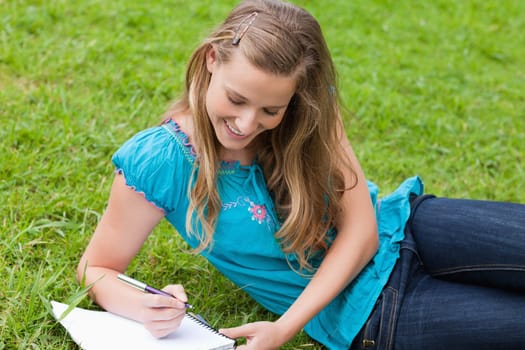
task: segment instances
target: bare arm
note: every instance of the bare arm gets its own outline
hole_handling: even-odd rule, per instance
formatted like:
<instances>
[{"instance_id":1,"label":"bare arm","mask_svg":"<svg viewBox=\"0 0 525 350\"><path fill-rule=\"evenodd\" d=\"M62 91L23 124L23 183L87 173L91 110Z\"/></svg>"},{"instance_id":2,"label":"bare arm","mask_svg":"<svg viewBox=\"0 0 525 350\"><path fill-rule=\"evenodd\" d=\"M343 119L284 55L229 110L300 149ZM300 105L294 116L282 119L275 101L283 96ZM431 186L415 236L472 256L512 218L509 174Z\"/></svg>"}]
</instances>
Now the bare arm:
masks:
<instances>
[{"instance_id":1,"label":"bare arm","mask_svg":"<svg viewBox=\"0 0 525 350\"><path fill-rule=\"evenodd\" d=\"M247 337L249 341L246 347L239 347L239 349L276 349L296 335L314 316L337 296L359 273L374 255L378 246L378 237L376 219L365 177L357 159L345 136L341 138L358 178L357 186L343 194L343 209L337 223L338 234L331 246L315 275L301 294L286 312L275 323L263 322L258 322L222 331L230 337ZM345 180L347 184L351 182L351 171L345 171Z\"/></svg>"},{"instance_id":2,"label":"bare arm","mask_svg":"<svg viewBox=\"0 0 525 350\"><path fill-rule=\"evenodd\" d=\"M287 330L285 336L291 338L312 318L334 298L354 279L370 260L376 252L378 245L378 237L376 219L365 177L356 157L345 137L344 141L354 169L358 177L358 185L351 190L345 192L343 196L343 210L337 223L338 234L317 272L300 296L277 322L281 328ZM346 177L348 181L350 176L348 171Z\"/></svg>"},{"instance_id":3,"label":"bare arm","mask_svg":"<svg viewBox=\"0 0 525 350\"><path fill-rule=\"evenodd\" d=\"M117 280L117 274L124 272L129 264L138 252L152 230L164 216L164 212L153 204L147 201L143 195L126 186L123 176L117 175L112 186L108 205L77 267L77 277L79 281L85 278L86 284L95 283L89 294L104 309L123 316L143 323L154 336L163 336L177 328L184 314L184 305L176 299L158 295L145 294L128 286ZM183 301L187 300L182 286L172 285L164 289Z\"/></svg>"}]
</instances>

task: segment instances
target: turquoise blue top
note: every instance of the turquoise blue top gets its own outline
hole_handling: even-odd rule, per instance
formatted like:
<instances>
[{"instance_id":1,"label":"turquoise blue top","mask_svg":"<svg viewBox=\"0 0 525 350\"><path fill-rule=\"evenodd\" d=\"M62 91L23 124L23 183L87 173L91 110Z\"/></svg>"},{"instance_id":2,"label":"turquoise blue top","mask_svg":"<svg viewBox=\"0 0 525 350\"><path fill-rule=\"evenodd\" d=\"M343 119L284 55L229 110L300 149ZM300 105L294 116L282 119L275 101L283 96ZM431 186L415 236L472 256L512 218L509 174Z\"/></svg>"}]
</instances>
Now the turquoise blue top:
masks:
<instances>
[{"instance_id":1,"label":"turquoise blue top","mask_svg":"<svg viewBox=\"0 0 525 350\"><path fill-rule=\"evenodd\" d=\"M309 282L309 276L301 275L291 269L288 260L295 266L296 260L293 255L285 256L274 236L280 224L260 166L255 162L248 166L242 166L238 163L223 163L218 178L218 187L222 205L214 235L213 248L202 253L215 267L267 309L280 315L285 312ZM380 245L375 257L349 286L306 325L305 330L310 336L331 349L348 349L353 339L364 324L389 276L399 255L399 243L404 237L404 228L410 212L409 199L410 193L420 194L424 188L418 177L413 177L403 182L397 190L378 201L378 188L372 182L368 184L377 215ZM164 124L142 131L126 142L114 155L112 160L118 171L124 174L127 184L165 211L167 219L184 239L194 248L198 245L197 239L187 234L185 227L186 213L188 206L187 189L195 156L187 137L172 120ZM319 261L312 261L313 266L318 266Z\"/></svg>"}]
</instances>

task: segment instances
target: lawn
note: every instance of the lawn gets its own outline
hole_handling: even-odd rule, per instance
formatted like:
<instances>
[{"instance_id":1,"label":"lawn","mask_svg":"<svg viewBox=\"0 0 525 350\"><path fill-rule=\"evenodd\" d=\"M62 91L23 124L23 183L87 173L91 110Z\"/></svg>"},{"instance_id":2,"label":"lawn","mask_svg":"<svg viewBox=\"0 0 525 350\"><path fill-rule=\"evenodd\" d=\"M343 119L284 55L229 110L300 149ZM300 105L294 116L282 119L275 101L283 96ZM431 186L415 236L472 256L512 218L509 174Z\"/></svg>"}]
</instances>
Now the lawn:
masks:
<instances>
[{"instance_id":1,"label":"lawn","mask_svg":"<svg viewBox=\"0 0 525 350\"><path fill-rule=\"evenodd\" d=\"M0 276L3 281L0 291L0 349L76 349L73 343L49 315L48 300L74 301L82 292L74 276L75 266L105 206L113 171L110 156L124 141L139 130L158 123L168 103L180 93L187 58L199 40L226 15L236 1L130 0L64 0L46 1L0 0ZM338 70L340 94L345 105L346 131L369 179L378 184L385 195L405 178L418 173L426 183L426 191L445 196L525 202L525 35L525 2L518 0L424 1L296 0L319 19ZM158 285L182 281L194 305L215 325L226 326L276 317L263 310L201 258L186 253L187 247L165 222L155 230L127 273ZM302 332L286 348L321 349ZM96 308L87 298L81 298L80 307Z\"/></svg>"}]
</instances>

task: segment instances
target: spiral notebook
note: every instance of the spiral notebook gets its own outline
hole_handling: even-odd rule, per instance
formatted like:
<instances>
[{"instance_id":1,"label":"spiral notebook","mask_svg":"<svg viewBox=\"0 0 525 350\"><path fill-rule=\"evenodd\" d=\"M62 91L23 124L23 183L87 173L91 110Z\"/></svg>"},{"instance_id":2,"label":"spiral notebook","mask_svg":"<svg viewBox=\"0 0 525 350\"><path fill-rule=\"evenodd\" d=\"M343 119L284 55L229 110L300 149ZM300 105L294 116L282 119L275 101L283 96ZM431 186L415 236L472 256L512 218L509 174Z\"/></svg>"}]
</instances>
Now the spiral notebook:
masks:
<instances>
[{"instance_id":1,"label":"spiral notebook","mask_svg":"<svg viewBox=\"0 0 525 350\"><path fill-rule=\"evenodd\" d=\"M76 307L69 312L64 318L60 318L69 305L51 300L52 310L55 317L67 331L72 339L84 350L124 349L157 350L169 349L186 350L219 350L235 348L235 341L219 333L214 329L191 314L186 314L179 328L168 336L160 339L154 337L139 323L108 312L88 310Z\"/></svg>"}]
</instances>

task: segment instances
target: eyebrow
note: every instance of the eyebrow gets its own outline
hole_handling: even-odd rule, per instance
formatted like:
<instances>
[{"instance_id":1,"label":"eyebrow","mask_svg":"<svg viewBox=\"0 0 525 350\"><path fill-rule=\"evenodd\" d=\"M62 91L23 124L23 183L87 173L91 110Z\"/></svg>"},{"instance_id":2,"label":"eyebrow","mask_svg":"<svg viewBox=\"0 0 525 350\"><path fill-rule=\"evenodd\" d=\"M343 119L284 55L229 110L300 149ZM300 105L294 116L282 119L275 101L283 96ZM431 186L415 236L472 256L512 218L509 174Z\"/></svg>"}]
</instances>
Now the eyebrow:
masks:
<instances>
[{"instance_id":1,"label":"eyebrow","mask_svg":"<svg viewBox=\"0 0 525 350\"><path fill-rule=\"evenodd\" d=\"M240 99L244 102L249 101L246 97L231 89L227 87L225 87L226 92L229 94L234 95L234 97ZM281 109L287 107L288 104L284 105L278 106L264 106L264 108L273 109Z\"/></svg>"}]
</instances>

